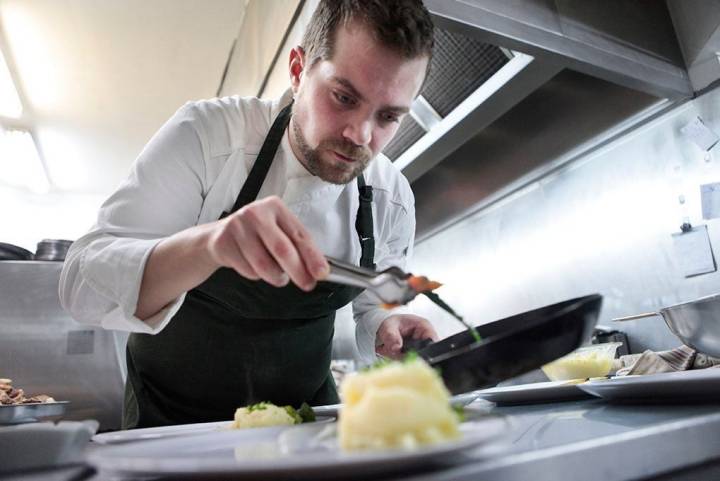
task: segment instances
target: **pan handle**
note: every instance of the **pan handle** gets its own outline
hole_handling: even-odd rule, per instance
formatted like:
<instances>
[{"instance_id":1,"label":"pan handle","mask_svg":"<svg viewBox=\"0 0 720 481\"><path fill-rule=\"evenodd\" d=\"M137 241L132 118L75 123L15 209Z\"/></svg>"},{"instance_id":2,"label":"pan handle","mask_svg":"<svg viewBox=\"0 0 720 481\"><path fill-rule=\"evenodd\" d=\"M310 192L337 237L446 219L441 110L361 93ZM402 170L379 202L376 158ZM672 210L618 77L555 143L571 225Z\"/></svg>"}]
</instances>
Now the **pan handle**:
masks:
<instances>
[{"instance_id":1,"label":"pan handle","mask_svg":"<svg viewBox=\"0 0 720 481\"><path fill-rule=\"evenodd\" d=\"M618 322L627 321L644 318L655 317L657 316L662 317L661 313L655 312L649 312L628 316L610 319L614 322Z\"/></svg>"}]
</instances>

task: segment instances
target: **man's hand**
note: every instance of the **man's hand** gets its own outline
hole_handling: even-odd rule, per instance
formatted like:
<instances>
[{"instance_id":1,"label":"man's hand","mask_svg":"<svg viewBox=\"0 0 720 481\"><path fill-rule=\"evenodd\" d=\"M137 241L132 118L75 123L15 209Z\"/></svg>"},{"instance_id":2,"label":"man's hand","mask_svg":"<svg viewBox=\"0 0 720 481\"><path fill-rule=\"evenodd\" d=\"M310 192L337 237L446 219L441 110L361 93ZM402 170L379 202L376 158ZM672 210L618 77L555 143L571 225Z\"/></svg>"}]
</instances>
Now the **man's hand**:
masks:
<instances>
[{"instance_id":1,"label":"man's hand","mask_svg":"<svg viewBox=\"0 0 720 481\"><path fill-rule=\"evenodd\" d=\"M251 203L217 223L216 227L209 235L207 247L211 259L220 266L231 267L244 277L250 279L261 279L279 288L291 281L305 291L311 291L315 286L317 281L327 276L329 267L324 256L314 243L310 235L294 214L290 212L280 198L273 196Z\"/></svg>"},{"instance_id":2,"label":"man's hand","mask_svg":"<svg viewBox=\"0 0 720 481\"><path fill-rule=\"evenodd\" d=\"M278 197L270 197L250 203L222 220L192 227L177 233L159 242L151 253L144 270L135 315L144 321L158 312L179 295L201 284L220 267L230 267L246 278L255 280L262 279L275 286L283 286L292 281L303 290L310 291L315 287L317 281L326 277L330 269L325 258L313 241L309 233Z\"/></svg>"},{"instance_id":3,"label":"man's hand","mask_svg":"<svg viewBox=\"0 0 720 481\"><path fill-rule=\"evenodd\" d=\"M429 322L425 319L415 315L405 314L399 314L388 317L384 320L378 329L376 336L376 352L381 355L395 359L401 358L402 354L403 338L409 338L421 340L426 339L438 340L438 336L435 330Z\"/></svg>"}]
</instances>

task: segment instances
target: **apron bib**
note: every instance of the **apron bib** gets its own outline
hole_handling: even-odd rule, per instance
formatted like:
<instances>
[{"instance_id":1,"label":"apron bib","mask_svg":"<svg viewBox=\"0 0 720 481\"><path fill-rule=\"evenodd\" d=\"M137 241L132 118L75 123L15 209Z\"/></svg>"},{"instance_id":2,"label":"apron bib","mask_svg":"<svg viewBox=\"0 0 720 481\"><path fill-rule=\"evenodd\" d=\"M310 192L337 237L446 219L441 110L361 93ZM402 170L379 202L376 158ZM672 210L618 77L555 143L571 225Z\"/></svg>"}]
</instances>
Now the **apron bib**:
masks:
<instances>
[{"instance_id":1,"label":"apron bib","mask_svg":"<svg viewBox=\"0 0 720 481\"><path fill-rule=\"evenodd\" d=\"M278 288L264 282L245 279L230 268L220 268L200 285L188 292L182 306L165 328L156 335L133 333L129 336L127 351L128 379L126 385L123 419L123 429L230 420L237 408L263 401L298 407L303 402L315 405L339 403L338 395L329 369L334 328L335 311L353 300L362 289L320 281L312 292L304 292L293 284ZM275 119L249 175L231 211L221 218L256 200L291 116L291 105L287 105ZM374 243L372 209L372 189L360 174L357 180L360 199L356 227L362 249L360 266L374 268Z\"/></svg>"}]
</instances>

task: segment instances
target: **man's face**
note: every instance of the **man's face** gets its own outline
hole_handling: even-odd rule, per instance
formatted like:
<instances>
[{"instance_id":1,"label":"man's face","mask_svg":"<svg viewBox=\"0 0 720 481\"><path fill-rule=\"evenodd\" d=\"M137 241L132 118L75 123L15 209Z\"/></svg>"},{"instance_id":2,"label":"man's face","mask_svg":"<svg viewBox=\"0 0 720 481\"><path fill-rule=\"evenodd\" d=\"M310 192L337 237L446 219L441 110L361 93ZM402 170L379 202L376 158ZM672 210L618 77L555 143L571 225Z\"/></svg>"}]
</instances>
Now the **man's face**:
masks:
<instances>
[{"instance_id":1,"label":"man's face","mask_svg":"<svg viewBox=\"0 0 720 481\"><path fill-rule=\"evenodd\" d=\"M291 123L291 145L295 154L310 172L331 183L346 184L358 176L375 156L382 151L397 131L401 119L408 111L421 86L427 66L427 57L408 59L378 44L360 23L340 28L336 33L334 53L332 60L321 60L308 69L304 53L299 49L292 51L290 65L292 85L295 98Z\"/></svg>"}]
</instances>

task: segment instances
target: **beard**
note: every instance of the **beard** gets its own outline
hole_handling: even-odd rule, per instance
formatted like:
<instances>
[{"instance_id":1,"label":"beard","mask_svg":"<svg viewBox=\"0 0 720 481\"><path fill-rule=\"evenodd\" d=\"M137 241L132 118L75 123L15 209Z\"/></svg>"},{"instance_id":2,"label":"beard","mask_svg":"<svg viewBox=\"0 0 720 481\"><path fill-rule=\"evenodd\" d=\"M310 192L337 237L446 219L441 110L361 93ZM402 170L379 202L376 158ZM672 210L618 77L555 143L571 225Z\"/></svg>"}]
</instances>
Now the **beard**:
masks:
<instances>
[{"instance_id":1,"label":"beard","mask_svg":"<svg viewBox=\"0 0 720 481\"><path fill-rule=\"evenodd\" d=\"M338 185L347 184L359 176L367 166L372 159L372 154L369 148L356 145L345 139L326 139L321 141L316 149L311 148L308 144L299 124L294 119L291 123L294 138L297 146L304 160L303 164L309 172L327 182ZM332 152L336 152L352 161L338 159ZM321 155L324 150L331 159L324 159Z\"/></svg>"}]
</instances>

